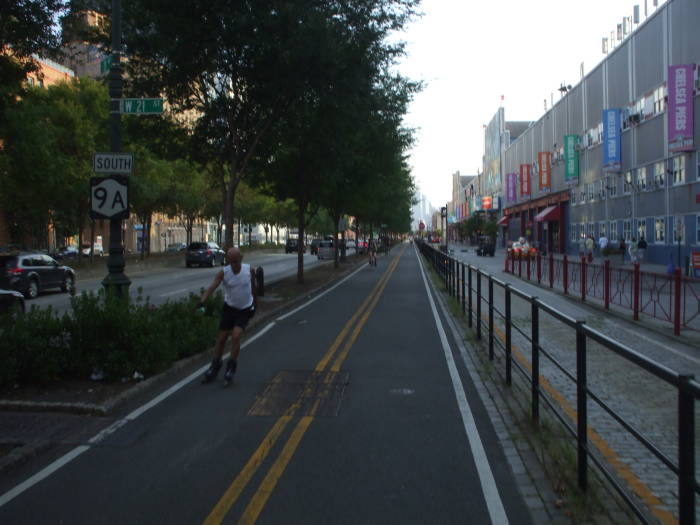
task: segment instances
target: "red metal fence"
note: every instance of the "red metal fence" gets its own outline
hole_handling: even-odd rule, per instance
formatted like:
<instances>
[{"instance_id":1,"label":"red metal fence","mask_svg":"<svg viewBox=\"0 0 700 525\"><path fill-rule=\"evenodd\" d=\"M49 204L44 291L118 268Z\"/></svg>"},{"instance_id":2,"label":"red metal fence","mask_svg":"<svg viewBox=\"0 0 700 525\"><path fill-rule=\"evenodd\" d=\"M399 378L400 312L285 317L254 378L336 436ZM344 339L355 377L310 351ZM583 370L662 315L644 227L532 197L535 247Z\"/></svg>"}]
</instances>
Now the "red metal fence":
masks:
<instances>
[{"instance_id":1,"label":"red metal fence","mask_svg":"<svg viewBox=\"0 0 700 525\"><path fill-rule=\"evenodd\" d=\"M593 300L602 302L605 309L610 309L611 305L631 310L636 321L641 314L673 324L675 335L679 335L681 329L700 331L700 280L682 276L680 268L676 268L673 274L664 274L642 271L638 262L631 268L612 268L608 259L601 264L590 263L583 257L576 259L570 259L566 256L556 258L551 254L545 257L538 253L535 257L522 256L522 254L506 256L505 271L550 288L562 290L565 294L580 297L582 301Z\"/></svg>"}]
</instances>

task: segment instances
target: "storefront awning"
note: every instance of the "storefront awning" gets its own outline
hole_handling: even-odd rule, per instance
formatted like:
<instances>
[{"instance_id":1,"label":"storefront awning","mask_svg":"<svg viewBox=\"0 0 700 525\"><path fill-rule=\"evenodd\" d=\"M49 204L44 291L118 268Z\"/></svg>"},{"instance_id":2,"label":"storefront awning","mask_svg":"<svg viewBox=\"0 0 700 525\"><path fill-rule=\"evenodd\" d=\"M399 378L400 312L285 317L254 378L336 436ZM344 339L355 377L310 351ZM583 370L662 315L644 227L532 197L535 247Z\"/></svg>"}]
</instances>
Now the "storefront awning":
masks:
<instances>
[{"instance_id":1,"label":"storefront awning","mask_svg":"<svg viewBox=\"0 0 700 525\"><path fill-rule=\"evenodd\" d=\"M559 205L549 206L535 216L534 220L537 222L550 221L560 221L560 216Z\"/></svg>"},{"instance_id":2,"label":"storefront awning","mask_svg":"<svg viewBox=\"0 0 700 525\"><path fill-rule=\"evenodd\" d=\"M509 217L508 215L504 215L497 223L497 225L502 226L508 226L509 221Z\"/></svg>"}]
</instances>

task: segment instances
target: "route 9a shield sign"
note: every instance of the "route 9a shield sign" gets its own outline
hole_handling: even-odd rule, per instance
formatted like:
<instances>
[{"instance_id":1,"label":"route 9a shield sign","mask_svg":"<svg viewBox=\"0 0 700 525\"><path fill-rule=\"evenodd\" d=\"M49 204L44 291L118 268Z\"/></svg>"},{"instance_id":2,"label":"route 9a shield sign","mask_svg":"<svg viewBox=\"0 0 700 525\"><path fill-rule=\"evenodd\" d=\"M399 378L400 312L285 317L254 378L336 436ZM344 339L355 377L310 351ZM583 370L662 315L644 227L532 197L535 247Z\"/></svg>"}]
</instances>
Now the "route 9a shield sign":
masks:
<instances>
[{"instance_id":1,"label":"route 9a shield sign","mask_svg":"<svg viewBox=\"0 0 700 525\"><path fill-rule=\"evenodd\" d=\"M128 191L128 177L115 175L108 177L95 177L91 178L91 189L90 196L91 212L90 214L92 219L114 219L119 220L128 218L129 214Z\"/></svg>"}]
</instances>

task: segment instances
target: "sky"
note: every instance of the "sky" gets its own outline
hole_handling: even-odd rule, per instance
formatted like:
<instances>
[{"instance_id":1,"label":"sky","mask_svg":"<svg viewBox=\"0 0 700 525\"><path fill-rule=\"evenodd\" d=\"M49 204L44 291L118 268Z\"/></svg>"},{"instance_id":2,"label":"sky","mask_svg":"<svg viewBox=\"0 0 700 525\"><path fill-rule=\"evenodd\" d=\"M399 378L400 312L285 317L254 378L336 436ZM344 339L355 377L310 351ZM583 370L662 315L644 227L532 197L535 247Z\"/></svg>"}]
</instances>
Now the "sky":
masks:
<instances>
[{"instance_id":1,"label":"sky","mask_svg":"<svg viewBox=\"0 0 700 525\"><path fill-rule=\"evenodd\" d=\"M586 75L603 60L602 38L610 35L625 16L632 16L634 5L640 5L640 22L644 21L645 0L423 0L421 8L423 16L410 23L399 38L407 43L407 55L397 67L404 76L425 82L425 89L415 96L404 122L406 126L416 129L416 144L410 152L409 164L419 189L435 207L443 206L451 199L452 175L457 170L463 175L474 175L481 171L484 145L483 128L503 104L506 121L537 120L544 114L544 99L550 109L552 93L556 102L560 98L559 87L562 83L574 86L580 82L581 61ZM647 0L649 16L654 12L653 0Z\"/></svg>"}]
</instances>

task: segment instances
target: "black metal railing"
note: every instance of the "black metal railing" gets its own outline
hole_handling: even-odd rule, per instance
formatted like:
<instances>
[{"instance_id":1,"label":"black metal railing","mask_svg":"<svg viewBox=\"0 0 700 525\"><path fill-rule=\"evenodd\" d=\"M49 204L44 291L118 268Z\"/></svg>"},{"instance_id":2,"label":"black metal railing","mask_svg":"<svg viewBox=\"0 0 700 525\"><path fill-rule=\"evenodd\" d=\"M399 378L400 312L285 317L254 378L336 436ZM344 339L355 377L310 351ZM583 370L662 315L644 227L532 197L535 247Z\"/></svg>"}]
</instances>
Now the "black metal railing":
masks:
<instances>
[{"instance_id":1,"label":"black metal railing","mask_svg":"<svg viewBox=\"0 0 700 525\"><path fill-rule=\"evenodd\" d=\"M579 489L587 491L589 459L596 466L604 477L609 481L639 519L646 523L652 523L647 514L613 473L609 464L592 452L588 437L588 402L594 402L672 472L678 478L678 504L677 515L681 525L695 524L696 520L696 495L700 493L695 471L695 404L700 398L700 385L692 375L681 374L658 363L586 325L584 321L573 319L554 308L481 270L458 260L424 242L417 242L419 249L440 276L449 295L455 297L461 305L469 327L473 329L473 316L476 321L475 331L477 340L482 340L482 328L488 331L488 356L493 362L496 348L501 351L505 362L505 383L511 386L513 365L529 383L531 396L531 418L538 425L540 417L540 405L543 401L577 442L577 476ZM673 387L677 394L678 433L677 440L678 459L677 463L662 451L646 436L618 413L589 388L587 369L587 341L593 341ZM542 311L575 332L576 360L575 375L540 345L540 315ZM540 383L540 357L544 357L576 385L576 413L573 422L542 389ZM530 304L530 334L515 323L512 314L512 299L514 295ZM530 371L513 356L513 329L530 344ZM494 337L495 315L500 316L505 332L504 342ZM504 311L499 310L494 302L494 285L504 290ZM482 282L485 278L488 283L488 296L482 294ZM482 302L488 309L488 318L482 319Z\"/></svg>"}]
</instances>

